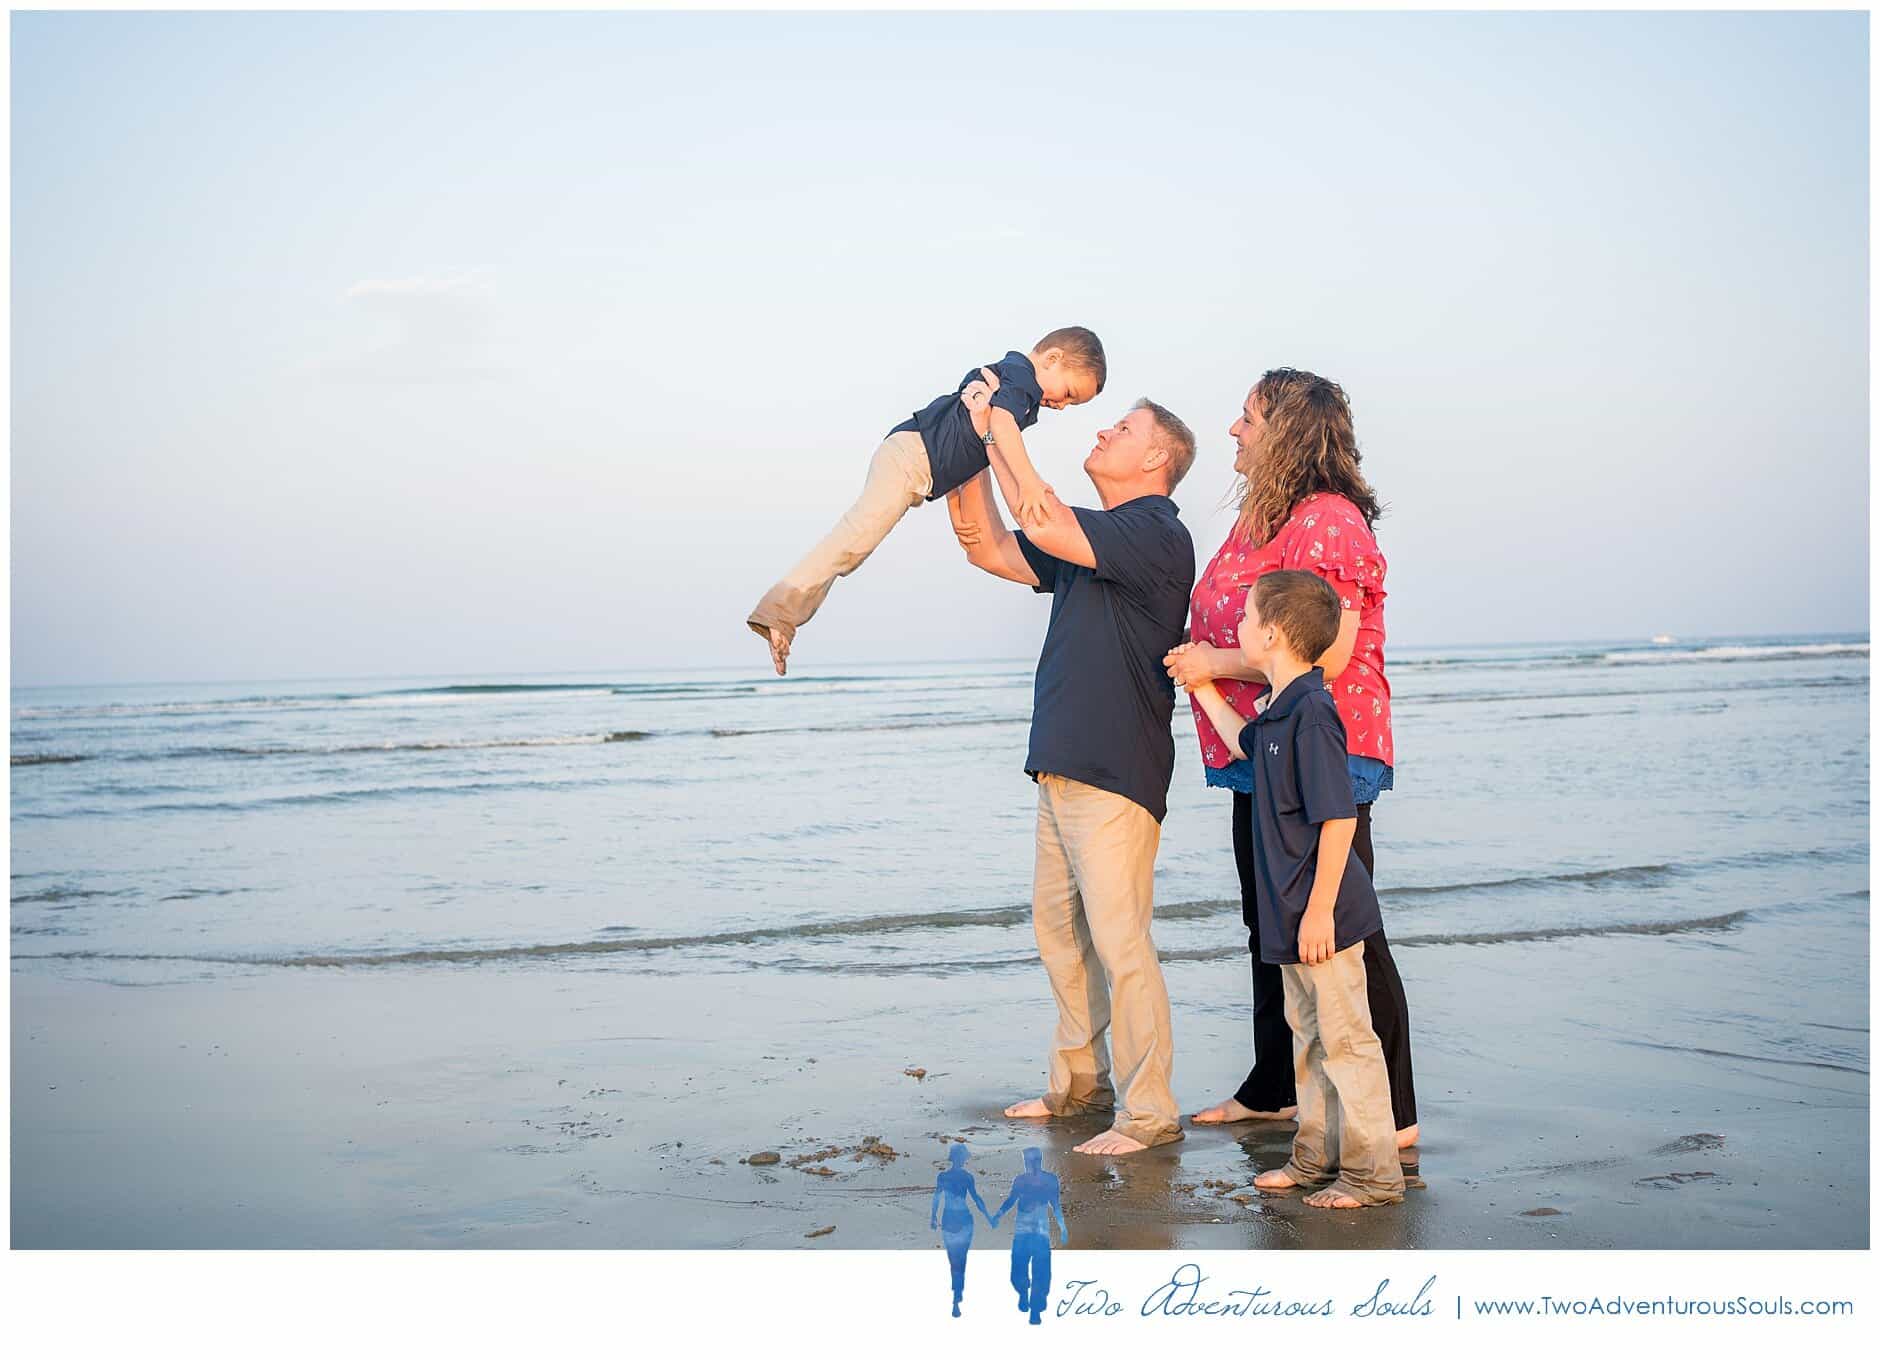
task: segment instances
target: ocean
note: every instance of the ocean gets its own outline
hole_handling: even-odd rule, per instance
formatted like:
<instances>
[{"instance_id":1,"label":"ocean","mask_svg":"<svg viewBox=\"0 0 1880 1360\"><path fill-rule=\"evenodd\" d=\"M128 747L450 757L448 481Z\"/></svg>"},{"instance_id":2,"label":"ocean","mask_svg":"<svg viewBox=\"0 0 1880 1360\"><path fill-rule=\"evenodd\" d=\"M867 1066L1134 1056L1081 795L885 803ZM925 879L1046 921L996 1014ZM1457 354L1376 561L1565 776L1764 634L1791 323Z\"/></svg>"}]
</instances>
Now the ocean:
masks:
<instances>
[{"instance_id":1,"label":"ocean","mask_svg":"<svg viewBox=\"0 0 1880 1360\"><path fill-rule=\"evenodd\" d=\"M308 968L556 968L673 975L769 970L842 976L981 972L1036 967L1027 907L1035 797L1023 770L1032 676L1025 661L805 668L783 681L746 670L15 690L12 714L12 967L134 985ZM1729 929L1748 918L1806 909L1865 919L1868 881L1869 644L1863 637L1770 638L1392 651L1397 782L1375 808L1378 877L1388 931L1402 947ZM1244 951L1225 793L1205 788L1185 699L1174 713L1176 767L1158 869L1157 944L1168 960L1230 960ZM1865 1052L1864 1035L1809 1037L1833 1061Z\"/></svg>"}]
</instances>

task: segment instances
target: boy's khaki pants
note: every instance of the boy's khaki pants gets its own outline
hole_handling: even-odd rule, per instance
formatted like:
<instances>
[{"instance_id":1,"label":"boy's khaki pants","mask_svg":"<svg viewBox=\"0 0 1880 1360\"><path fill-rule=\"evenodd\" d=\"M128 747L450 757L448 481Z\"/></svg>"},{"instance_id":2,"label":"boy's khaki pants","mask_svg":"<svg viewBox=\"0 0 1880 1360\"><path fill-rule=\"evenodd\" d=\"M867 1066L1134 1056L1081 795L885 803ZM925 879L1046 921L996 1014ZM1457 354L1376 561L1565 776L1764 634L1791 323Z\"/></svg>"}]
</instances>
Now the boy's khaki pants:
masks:
<instances>
[{"instance_id":1,"label":"boy's khaki pants","mask_svg":"<svg viewBox=\"0 0 1880 1360\"><path fill-rule=\"evenodd\" d=\"M1040 773L1032 918L1038 946L1059 1009L1044 1102L1054 1115L1116 1109L1113 1128L1148 1147L1183 1138L1172 1090L1172 1028L1168 995L1151 932L1154 867L1161 827L1147 810L1123 796L1054 774ZM1114 1035L1116 1085L1112 1085L1106 1030ZM1122 1107L1116 1108L1116 1086L1123 1091Z\"/></svg>"},{"instance_id":2,"label":"boy's khaki pants","mask_svg":"<svg viewBox=\"0 0 1880 1360\"><path fill-rule=\"evenodd\" d=\"M1388 1077L1381 1045L1371 1024L1362 941L1339 951L1322 965L1282 964L1286 1020L1292 1029L1298 1121L1290 1159L1283 1171L1299 1186L1310 1188L1332 1181L1332 1189L1367 1205L1401 1202L1405 1185L1397 1152ZM1328 1157L1328 1141L1336 1128L1337 1158Z\"/></svg>"},{"instance_id":3,"label":"boy's khaki pants","mask_svg":"<svg viewBox=\"0 0 1880 1360\"><path fill-rule=\"evenodd\" d=\"M780 630L787 641L816 613L837 577L848 575L861 565L908 511L921 503L932 489L930 461L920 434L904 431L890 434L873 455L862 493L830 532L767 593L746 620L753 631Z\"/></svg>"}]
</instances>

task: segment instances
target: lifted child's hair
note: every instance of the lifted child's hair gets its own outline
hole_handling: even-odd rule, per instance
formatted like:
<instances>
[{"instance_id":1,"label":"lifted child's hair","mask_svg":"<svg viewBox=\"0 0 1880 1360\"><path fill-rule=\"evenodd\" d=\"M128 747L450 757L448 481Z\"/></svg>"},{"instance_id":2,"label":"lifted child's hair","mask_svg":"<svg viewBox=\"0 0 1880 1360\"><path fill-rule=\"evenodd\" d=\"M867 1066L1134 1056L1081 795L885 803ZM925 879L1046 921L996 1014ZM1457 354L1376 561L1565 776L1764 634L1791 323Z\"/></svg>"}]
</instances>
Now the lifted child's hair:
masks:
<instances>
[{"instance_id":1,"label":"lifted child's hair","mask_svg":"<svg viewBox=\"0 0 1880 1360\"><path fill-rule=\"evenodd\" d=\"M1263 574L1254 585L1254 603L1261 623L1274 626L1296 657L1313 664L1336 642L1340 623L1340 603L1336 592L1326 580L1310 571L1282 570Z\"/></svg>"},{"instance_id":2,"label":"lifted child's hair","mask_svg":"<svg viewBox=\"0 0 1880 1360\"><path fill-rule=\"evenodd\" d=\"M1069 366L1089 373L1094 378L1098 395L1103 389L1107 376L1107 361L1102 343L1094 332L1080 325L1055 329L1043 337L1033 348L1033 353L1055 348L1062 350L1066 362Z\"/></svg>"}]
</instances>

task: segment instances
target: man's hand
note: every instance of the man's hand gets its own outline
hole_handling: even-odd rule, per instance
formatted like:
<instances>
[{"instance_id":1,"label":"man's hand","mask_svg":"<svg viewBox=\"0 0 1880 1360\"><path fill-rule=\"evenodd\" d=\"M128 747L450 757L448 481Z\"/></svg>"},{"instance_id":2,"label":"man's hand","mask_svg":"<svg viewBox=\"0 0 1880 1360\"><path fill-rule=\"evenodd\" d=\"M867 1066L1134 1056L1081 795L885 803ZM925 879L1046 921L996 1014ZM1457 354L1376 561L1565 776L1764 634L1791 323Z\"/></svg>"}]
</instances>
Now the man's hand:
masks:
<instances>
[{"instance_id":1,"label":"man's hand","mask_svg":"<svg viewBox=\"0 0 1880 1360\"><path fill-rule=\"evenodd\" d=\"M982 526L975 521L965 518L960 492L956 489L945 496L953 530L960 545L969 551L980 543L984 535Z\"/></svg>"},{"instance_id":2,"label":"man's hand","mask_svg":"<svg viewBox=\"0 0 1880 1360\"><path fill-rule=\"evenodd\" d=\"M1205 642L1182 643L1169 651L1163 659L1169 677L1178 686L1185 690L1191 690L1216 678L1213 662L1219 649Z\"/></svg>"},{"instance_id":3,"label":"man's hand","mask_svg":"<svg viewBox=\"0 0 1880 1360\"><path fill-rule=\"evenodd\" d=\"M1298 952L1301 964L1315 965L1329 961L1336 952L1334 915L1331 907L1319 908L1309 906L1302 919L1298 938Z\"/></svg>"},{"instance_id":4,"label":"man's hand","mask_svg":"<svg viewBox=\"0 0 1880 1360\"><path fill-rule=\"evenodd\" d=\"M1034 527L1048 523L1055 497L1053 488L1034 477L1020 485L1018 499L1011 507L1020 527ZM960 401L968 412L975 432L983 439L990 427L990 399L1000 386L998 375L990 369L982 367L980 379L968 384L960 393Z\"/></svg>"},{"instance_id":5,"label":"man's hand","mask_svg":"<svg viewBox=\"0 0 1880 1360\"><path fill-rule=\"evenodd\" d=\"M967 410L976 434L983 440L989 428L990 397L999 389L1000 381L996 373L989 369L981 367L981 379L969 384L960 394L960 400Z\"/></svg>"}]
</instances>

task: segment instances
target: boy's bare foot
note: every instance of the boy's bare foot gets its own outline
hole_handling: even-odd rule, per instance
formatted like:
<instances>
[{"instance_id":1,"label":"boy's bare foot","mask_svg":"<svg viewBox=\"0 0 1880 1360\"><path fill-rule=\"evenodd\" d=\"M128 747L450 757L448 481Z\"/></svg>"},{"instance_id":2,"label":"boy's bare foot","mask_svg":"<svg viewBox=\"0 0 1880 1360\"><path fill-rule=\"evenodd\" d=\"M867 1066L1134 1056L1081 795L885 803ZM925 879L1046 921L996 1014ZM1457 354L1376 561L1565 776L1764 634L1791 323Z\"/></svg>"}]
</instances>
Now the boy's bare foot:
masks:
<instances>
[{"instance_id":1,"label":"boy's bare foot","mask_svg":"<svg viewBox=\"0 0 1880 1360\"><path fill-rule=\"evenodd\" d=\"M1333 1209L1357 1209L1365 1207L1361 1202L1345 1192L1334 1187L1329 1187L1304 1197L1303 1203L1309 1207Z\"/></svg>"},{"instance_id":2,"label":"boy's bare foot","mask_svg":"<svg viewBox=\"0 0 1880 1360\"><path fill-rule=\"evenodd\" d=\"M1417 1146L1421 1126L1414 1124L1396 1131L1396 1145L1399 1151Z\"/></svg>"},{"instance_id":3,"label":"boy's bare foot","mask_svg":"<svg viewBox=\"0 0 1880 1360\"><path fill-rule=\"evenodd\" d=\"M776 674L780 677L786 675L787 661L790 650L790 638L779 628L762 625L752 622L749 627L767 641Z\"/></svg>"},{"instance_id":4,"label":"boy's bare foot","mask_svg":"<svg viewBox=\"0 0 1880 1360\"><path fill-rule=\"evenodd\" d=\"M1230 1098L1191 1116L1191 1122L1197 1125L1222 1124L1249 1121L1287 1121L1296 1118L1297 1106L1288 1106L1276 1111L1256 1111L1244 1106L1236 1098Z\"/></svg>"},{"instance_id":5,"label":"boy's bare foot","mask_svg":"<svg viewBox=\"0 0 1880 1360\"><path fill-rule=\"evenodd\" d=\"M1003 1113L1007 1118L1050 1118L1052 1113L1042 1098L1033 1098L1006 1107Z\"/></svg>"},{"instance_id":6,"label":"boy's bare foot","mask_svg":"<svg viewBox=\"0 0 1880 1360\"><path fill-rule=\"evenodd\" d=\"M1281 1192L1299 1188L1299 1184L1282 1168L1260 1173L1253 1182L1256 1189L1273 1192Z\"/></svg>"},{"instance_id":7,"label":"boy's bare foot","mask_svg":"<svg viewBox=\"0 0 1880 1360\"><path fill-rule=\"evenodd\" d=\"M1126 1155L1145 1150L1147 1145L1111 1129L1075 1147L1074 1151L1090 1155Z\"/></svg>"}]
</instances>

